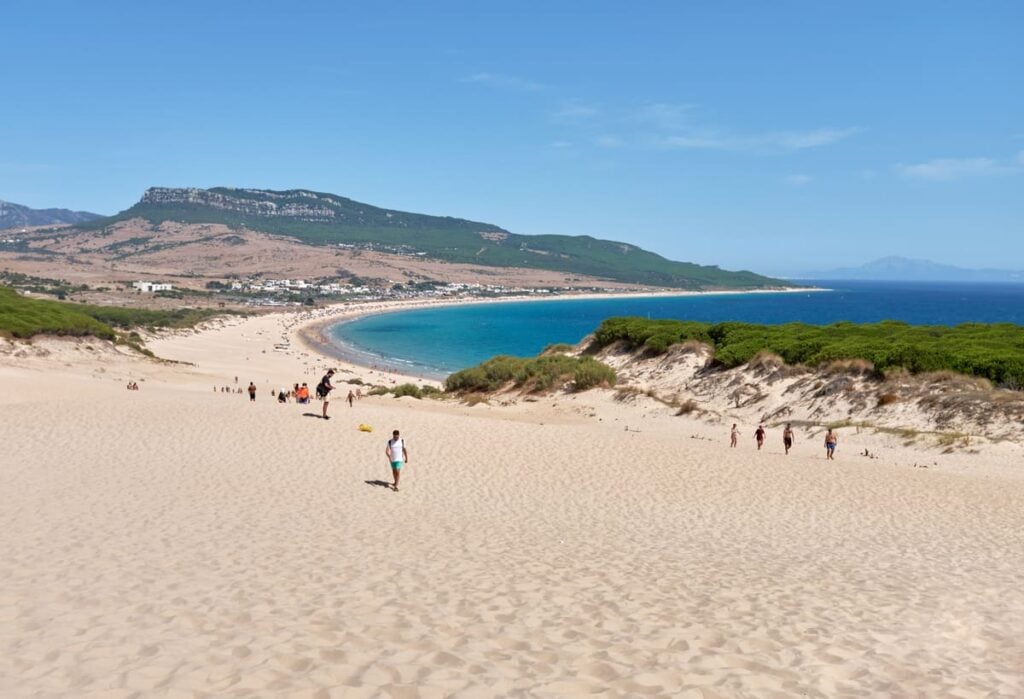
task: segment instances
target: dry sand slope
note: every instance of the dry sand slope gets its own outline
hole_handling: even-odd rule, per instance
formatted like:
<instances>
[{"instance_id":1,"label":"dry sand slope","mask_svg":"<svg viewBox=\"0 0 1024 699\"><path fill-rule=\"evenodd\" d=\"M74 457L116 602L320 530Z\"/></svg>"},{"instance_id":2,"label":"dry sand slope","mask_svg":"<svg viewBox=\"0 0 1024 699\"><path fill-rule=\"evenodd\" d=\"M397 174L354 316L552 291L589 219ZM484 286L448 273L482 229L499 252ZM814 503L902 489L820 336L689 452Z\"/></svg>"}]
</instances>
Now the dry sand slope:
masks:
<instances>
[{"instance_id":1,"label":"dry sand slope","mask_svg":"<svg viewBox=\"0 0 1024 699\"><path fill-rule=\"evenodd\" d=\"M366 398L351 409L337 400L330 423L305 415L319 406L278 405L261 389L258 401L199 389L181 378L149 379L141 392L126 392L120 382L24 370L0 372L3 457L0 469L0 696L455 696L908 697L1024 696L1023 480L1009 471L913 469L841 455L827 466L815 446L801 444L791 457L688 438L679 420L646 420L640 433L624 431L624 407L597 400L599 421L545 401L502 408L453 406L409 399ZM377 483L388 479L383 442L395 426L407 437L411 459L398 494ZM355 429L360 421L376 426L372 435Z\"/></svg>"}]
</instances>

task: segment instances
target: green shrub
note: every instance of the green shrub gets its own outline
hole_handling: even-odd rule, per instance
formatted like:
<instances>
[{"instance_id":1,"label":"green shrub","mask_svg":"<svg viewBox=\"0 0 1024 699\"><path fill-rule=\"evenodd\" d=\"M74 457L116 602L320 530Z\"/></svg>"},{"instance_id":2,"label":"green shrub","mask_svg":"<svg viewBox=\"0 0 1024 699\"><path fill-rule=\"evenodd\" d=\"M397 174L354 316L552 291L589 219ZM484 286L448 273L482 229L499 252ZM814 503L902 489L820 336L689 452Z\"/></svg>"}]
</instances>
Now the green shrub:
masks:
<instances>
[{"instance_id":1,"label":"green shrub","mask_svg":"<svg viewBox=\"0 0 1024 699\"><path fill-rule=\"evenodd\" d=\"M576 390L583 391L597 386L614 387L617 378L614 369L590 357L585 357L580 360L575 369L574 376L574 386Z\"/></svg>"},{"instance_id":2,"label":"green shrub","mask_svg":"<svg viewBox=\"0 0 1024 699\"><path fill-rule=\"evenodd\" d=\"M578 391L600 385L612 386L615 382L615 374L612 369L590 357L572 357L560 354L548 354L528 359L504 356L496 357L477 366L454 373L445 380L445 391L456 393L491 392L510 386L539 392L553 389L571 382Z\"/></svg>"},{"instance_id":3,"label":"green shrub","mask_svg":"<svg viewBox=\"0 0 1024 699\"><path fill-rule=\"evenodd\" d=\"M383 386L374 386L368 391L368 395L375 396L386 395L390 392L388 388Z\"/></svg>"},{"instance_id":4,"label":"green shrub","mask_svg":"<svg viewBox=\"0 0 1024 699\"><path fill-rule=\"evenodd\" d=\"M395 397L411 396L417 399L421 399L423 396L421 388L415 384L409 383L405 383L397 386L391 391Z\"/></svg>"}]
</instances>

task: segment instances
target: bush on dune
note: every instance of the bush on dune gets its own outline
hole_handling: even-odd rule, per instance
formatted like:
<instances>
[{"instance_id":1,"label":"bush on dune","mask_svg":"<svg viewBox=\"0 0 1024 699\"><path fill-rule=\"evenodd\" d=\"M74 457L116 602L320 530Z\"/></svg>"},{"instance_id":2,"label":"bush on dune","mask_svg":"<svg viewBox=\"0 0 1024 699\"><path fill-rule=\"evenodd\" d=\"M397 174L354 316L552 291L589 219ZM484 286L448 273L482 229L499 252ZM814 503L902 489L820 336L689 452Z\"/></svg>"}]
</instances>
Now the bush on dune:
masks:
<instances>
[{"instance_id":1,"label":"bush on dune","mask_svg":"<svg viewBox=\"0 0 1024 699\"><path fill-rule=\"evenodd\" d=\"M462 370L449 376L445 383L445 390L454 393L493 392L510 386L536 392L548 391L570 383L575 390L584 390L601 385L613 386L615 382L615 371L591 357L572 357L560 354L548 354L528 359L505 356L494 357L477 366Z\"/></svg>"},{"instance_id":2,"label":"bush on dune","mask_svg":"<svg viewBox=\"0 0 1024 699\"><path fill-rule=\"evenodd\" d=\"M64 336L92 336L113 341L117 339L115 328L125 330L141 327L152 329L191 327L225 311L190 309L157 310L64 303L58 301L30 298L20 295L12 288L0 286L0 334L21 338L28 338L42 334ZM126 339L127 344L136 345L141 341L140 335L133 332Z\"/></svg>"},{"instance_id":3,"label":"bush on dune","mask_svg":"<svg viewBox=\"0 0 1024 699\"><path fill-rule=\"evenodd\" d=\"M17 338L29 338L39 334L45 334L63 336L92 336L113 341L117 335L110 326L86 313L82 306L53 301L27 298L20 295L11 288L0 287L0 333Z\"/></svg>"},{"instance_id":4,"label":"bush on dune","mask_svg":"<svg viewBox=\"0 0 1024 699\"><path fill-rule=\"evenodd\" d=\"M391 391L396 398L399 397L410 396L417 399L421 399L423 396L421 389L417 385L410 383L405 383L397 386Z\"/></svg>"},{"instance_id":5,"label":"bush on dune","mask_svg":"<svg viewBox=\"0 0 1024 699\"><path fill-rule=\"evenodd\" d=\"M788 365L804 364L813 367L828 365L848 371L873 371L891 374L898 368L914 373L949 371L984 378L998 385L1011 388L1024 388L1024 328L1009 323L989 324L970 323L954 327L936 326L913 326L899 321L859 324L844 322L823 326L794 323L767 325L733 322L713 324L690 321L656 320L633 317L619 317L606 319L594 334L595 350L623 341L630 349L661 353L676 344L697 341L713 347L714 365L730 368L751 362L761 351L776 354Z\"/></svg>"}]
</instances>

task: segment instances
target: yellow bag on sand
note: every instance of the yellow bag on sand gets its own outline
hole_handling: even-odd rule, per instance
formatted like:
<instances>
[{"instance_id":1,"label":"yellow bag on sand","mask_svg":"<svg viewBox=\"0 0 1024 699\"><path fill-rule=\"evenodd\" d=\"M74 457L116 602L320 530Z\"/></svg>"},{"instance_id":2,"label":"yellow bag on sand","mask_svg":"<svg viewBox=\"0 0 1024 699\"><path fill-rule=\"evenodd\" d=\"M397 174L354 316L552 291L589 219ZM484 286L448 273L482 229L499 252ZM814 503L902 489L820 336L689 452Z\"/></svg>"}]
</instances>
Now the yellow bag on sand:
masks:
<instances>
[{"instance_id":1,"label":"yellow bag on sand","mask_svg":"<svg viewBox=\"0 0 1024 699\"><path fill-rule=\"evenodd\" d=\"M372 426L368 425L364 423L359 425L358 428L359 431L368 432L372 432L373 430Z\"/></svg>"}]
</instances>

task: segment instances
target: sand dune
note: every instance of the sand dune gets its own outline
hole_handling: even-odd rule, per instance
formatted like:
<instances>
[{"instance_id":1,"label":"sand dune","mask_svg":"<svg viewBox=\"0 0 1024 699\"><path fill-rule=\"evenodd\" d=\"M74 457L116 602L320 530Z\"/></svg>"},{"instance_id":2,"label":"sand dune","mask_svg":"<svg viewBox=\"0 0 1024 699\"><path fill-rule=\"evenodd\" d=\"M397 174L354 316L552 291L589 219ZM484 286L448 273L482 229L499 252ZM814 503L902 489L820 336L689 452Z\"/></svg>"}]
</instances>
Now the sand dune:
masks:
<instances>
[{"instance_id":1,"label":"sand dune","mask_svg":"<svg viewBox=\"0 0 1024 699\"><path fill-rule=\"evenodd\" d=\"M788 458L773 441L759 454L749 440L729 450L726 429L644 404L624 405L599 393L488 407L382 397L332 405L329 423L314 416L319 407L274 403L269 388L316 376L328 362L305 349L264 353L295 320L273 316L241 321L152 343L158 354L198 366L145 363L104 350L40 343L49 355L2 356L0 418L4 447L0 517L0 696L116 696L559 697L580 695L710 697L1012 697L1024 695L1024 537L1019 451L927 456L930 469L910 468L917 454L886 447L881 459L857 459L857 434L842 442L838 462L825 464L816 441L801 438ZM400 494L389 490L383 443L392 427L403 430L411 453ZM211 390L237 376L262 387L257 400ZM124 379L142 377L138 393L124 390ZM370 380L398 379L349 368Z\"/></svg>"}]
</instances>

